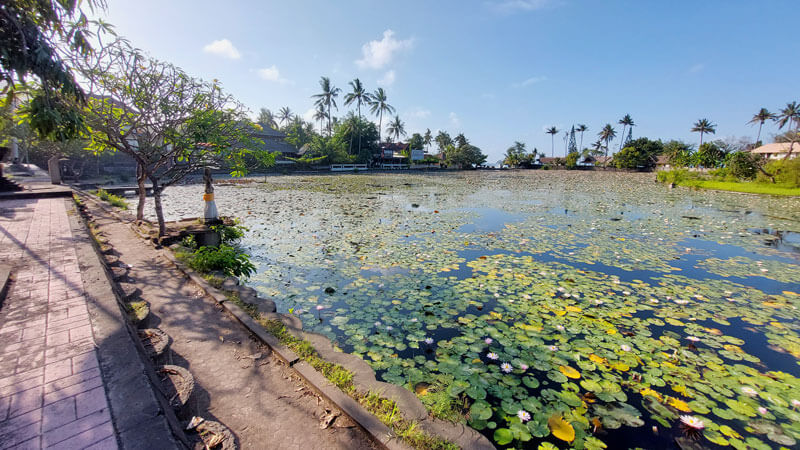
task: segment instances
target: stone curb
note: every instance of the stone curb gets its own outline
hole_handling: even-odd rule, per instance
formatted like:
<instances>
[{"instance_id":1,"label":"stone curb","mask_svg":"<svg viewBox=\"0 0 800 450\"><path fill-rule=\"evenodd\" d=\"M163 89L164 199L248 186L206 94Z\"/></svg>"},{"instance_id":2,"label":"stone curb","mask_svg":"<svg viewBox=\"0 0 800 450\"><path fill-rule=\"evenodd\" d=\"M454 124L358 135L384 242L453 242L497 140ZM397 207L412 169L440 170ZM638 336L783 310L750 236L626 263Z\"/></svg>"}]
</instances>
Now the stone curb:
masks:
<instances>
[{"instance_id":1,"label":"stone curb","mask_svg":"<svg viewBox=\"0 0 800 450\"><path fill-rule=\"evenodd\" d=\"M284 345L274 336L268 332L249 315L237 305L227 301L227 297L220 291L212 286L208 282L175 258L169 249L161 253L169 261L188 278L192 280L202 288L230 313L251 333L255 335L268 346L277 356L291 367L318 393L337 407L357 424L385 449L390 450L411 450L411 448L394 437L393 432L386 426L354 400L330 382L322 375L305 362L300 360L296 353Z\"/></svg>"},{"instance_id":2,"label":"stone curb","mask_svg":"<svg viewBox=\"0 0 800 450\"><path fill-rule=\"evenodd\" d=\"M108 272L100 259L97 244L92 238L84 221L71 199L65 199L71 229L77 239L76 248L81 269L94 338L98 344L97 353L105 389L107 393L113 422L120 448L127 449L169 448L180 449L188 448L178 421L168 404L154 390L156 376L150 364L143 362L144 352L116 297Z\"/></svg>"}]
</instances>

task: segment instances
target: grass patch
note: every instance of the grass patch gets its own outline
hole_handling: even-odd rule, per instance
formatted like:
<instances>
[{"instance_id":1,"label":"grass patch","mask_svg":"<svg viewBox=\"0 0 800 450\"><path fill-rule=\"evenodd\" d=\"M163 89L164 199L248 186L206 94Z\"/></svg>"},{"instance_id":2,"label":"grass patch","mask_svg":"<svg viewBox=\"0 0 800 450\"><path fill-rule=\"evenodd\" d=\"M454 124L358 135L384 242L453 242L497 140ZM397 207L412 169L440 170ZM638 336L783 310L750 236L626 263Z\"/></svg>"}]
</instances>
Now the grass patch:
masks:
<instances>
[{"instance_id":1,"label":"grass patch","mask_svg":"<svg viewBox=\"0 0 800 450\"><path fill-rule=\"evenodd\" d=\"M462 404L460 399L452 397L446 390L446 386L439 384L433 384L427 388L424 394L417 393L417 396L426 407L433 417L443 420L460 423L464 423L467 406L466 404ZM466 398L462 400L466 403Z\"/></svg>"},{"instance_id":2,"label":"grass patch","mask_svg":"<svg viewBox=\"0 0 800 450\"><path fill-rule=\"evenodd\" d=\"M418 428L418 423L414 421L408 421L401 414L396 403L392 400L384 398L373 392L362 393L357 390L353 383L353 373L340 365L323 360L310 343L292 335L281 321L261 319L256 312L254 317L264 328L335 385L350 396L387 426L400 438L412 447L420 449L445 450L457 450L457 446L436 436L432 436Z\"/></svg>"},{"instance_id":3,"label":"grass patch","mask_svg":"<svg viewBox=\"0 0 800 450\"><path fill-rule=\"evenodd\" d=\"M128 204L124 198L115 195L108 192L103 189L98 189L95 193L100 199L116 207L126 210L128 209Z\"/></svg>"},{"instance_id":4,"label":"grass patch","mask_svg":"<svg viewBox=\"0 0 800 450\"><path fill-rule=\"evenodd\" d=\"M677 185L697 188L748 193L784 196L800 196L800 188L787 187L779 185L754 182L738 182L707 180L688 180L676 183Z\"/></svg>"}]
</instances>

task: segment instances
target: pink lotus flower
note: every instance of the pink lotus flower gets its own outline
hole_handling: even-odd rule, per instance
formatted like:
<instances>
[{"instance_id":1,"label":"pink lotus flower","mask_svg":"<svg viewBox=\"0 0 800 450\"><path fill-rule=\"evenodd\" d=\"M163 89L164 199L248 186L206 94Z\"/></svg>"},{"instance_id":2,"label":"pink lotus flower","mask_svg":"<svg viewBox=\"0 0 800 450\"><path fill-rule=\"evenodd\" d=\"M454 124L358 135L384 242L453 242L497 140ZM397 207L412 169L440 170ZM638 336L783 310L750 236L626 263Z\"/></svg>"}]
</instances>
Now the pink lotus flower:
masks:
<instances>
[{"instance_id":1,"label":"pink lotus flower","mask_svg":"<svg viewBox=\"0 0 800 450\"><path fill-rule=\"evenodd\" d=\"M492 344L493 340L492 338L487 338L489 337L485 338L484 342L487 344Z\"/></svg>"},{"instance_id":2,"label":"pink lotus flower","mask_svg":"<svg viewBox=\"0 0 800 450\"><path fill-rule=\"evenodd\" d=\"M496 354L498 353L490 352L487 354L487 358L491 360L496 360L500 357Z\"/></svg>"},{"instance_id":3,"label":"pink lotus flower","mask_svg":"<svg viewBox=\"0 0 800 450\"><path fill-rule=\"evenodd\" d=\"M528 421L532 418L531 417L530 413L524 410L520 410L517 412L517 416L523 423Z\"/></svg>"}]
</instances>

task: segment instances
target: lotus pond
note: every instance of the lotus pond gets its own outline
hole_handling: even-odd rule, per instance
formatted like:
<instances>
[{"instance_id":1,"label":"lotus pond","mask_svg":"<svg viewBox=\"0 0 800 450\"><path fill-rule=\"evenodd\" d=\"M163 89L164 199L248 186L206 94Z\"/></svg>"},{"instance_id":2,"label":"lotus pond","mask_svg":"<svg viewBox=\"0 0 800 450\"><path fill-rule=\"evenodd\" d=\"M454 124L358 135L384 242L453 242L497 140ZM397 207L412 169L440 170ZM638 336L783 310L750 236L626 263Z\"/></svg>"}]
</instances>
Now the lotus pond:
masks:
<instances>
[{"instance_id":1,"label":"lotus pond","mask_svg":"<svg viewBox=\"0 0 800 450\"><path fill-rule=\"evenodd\" d=\"M243 243L260 269L249 284L276 301L280 312L296 314L307 329L328 335L341 350L359 355L373 367L380 378L415 391L422 398L434 395L461 410L463 420L499 445L531 448L724 447L764 449L796 447L800 432L800 238L800 199L672 189L654 182L654 174L616 174L527 171L409 175L282 176L217 187L217 202L222 214L238 216L250 230ZM200 186L182 186L166 191L165 210L172 218L201 215Z\"/></svg>"}]
</instances>

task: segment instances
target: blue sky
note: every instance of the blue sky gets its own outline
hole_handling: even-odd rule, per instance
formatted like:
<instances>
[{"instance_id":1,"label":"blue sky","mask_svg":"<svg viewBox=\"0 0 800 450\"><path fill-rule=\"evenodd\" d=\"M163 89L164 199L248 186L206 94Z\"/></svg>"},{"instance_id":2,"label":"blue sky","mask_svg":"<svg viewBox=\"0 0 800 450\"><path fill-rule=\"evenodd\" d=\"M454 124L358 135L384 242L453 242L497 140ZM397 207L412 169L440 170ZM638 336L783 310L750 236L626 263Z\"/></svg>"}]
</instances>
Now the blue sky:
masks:
<instances>
[{"instance_id":1,"label":"blue sky","mask_svg":"<svg viewBox=\"0 0 800 450\"><path fill-rule=\"evenodd\" d=\"M217 79L255 113L261 106L276 110L284 105L303 115L311 109L320 76L327 76L344 91L356 76L372 91L382 85L410 133L444 129L454 135L461 131L495 162L516 139L550 154L551 142L543 128L555 125L561 130L579 122L589 126L583 145L588 146L605 123L615 124L623 115L630 114L636 122L633 135L698 142L698 135L689 131L694 121L706 117L717 125L716 137L755 136L757 128L746 123L761 106L776 112L788 102L800 100L800 42L796 32L800 17L797 1L704 1L454 0L401 1L367 0L221 1L181 0L110 0L105 19L117 26L118 32L155 57L175 63L193 75L206 79ZM556 136L556 155L564 153L564 142ZM764 125L767 138L776 132L774 125ZM340 115L346 112L340 99Z\"/></svg>"}]
</instances>

